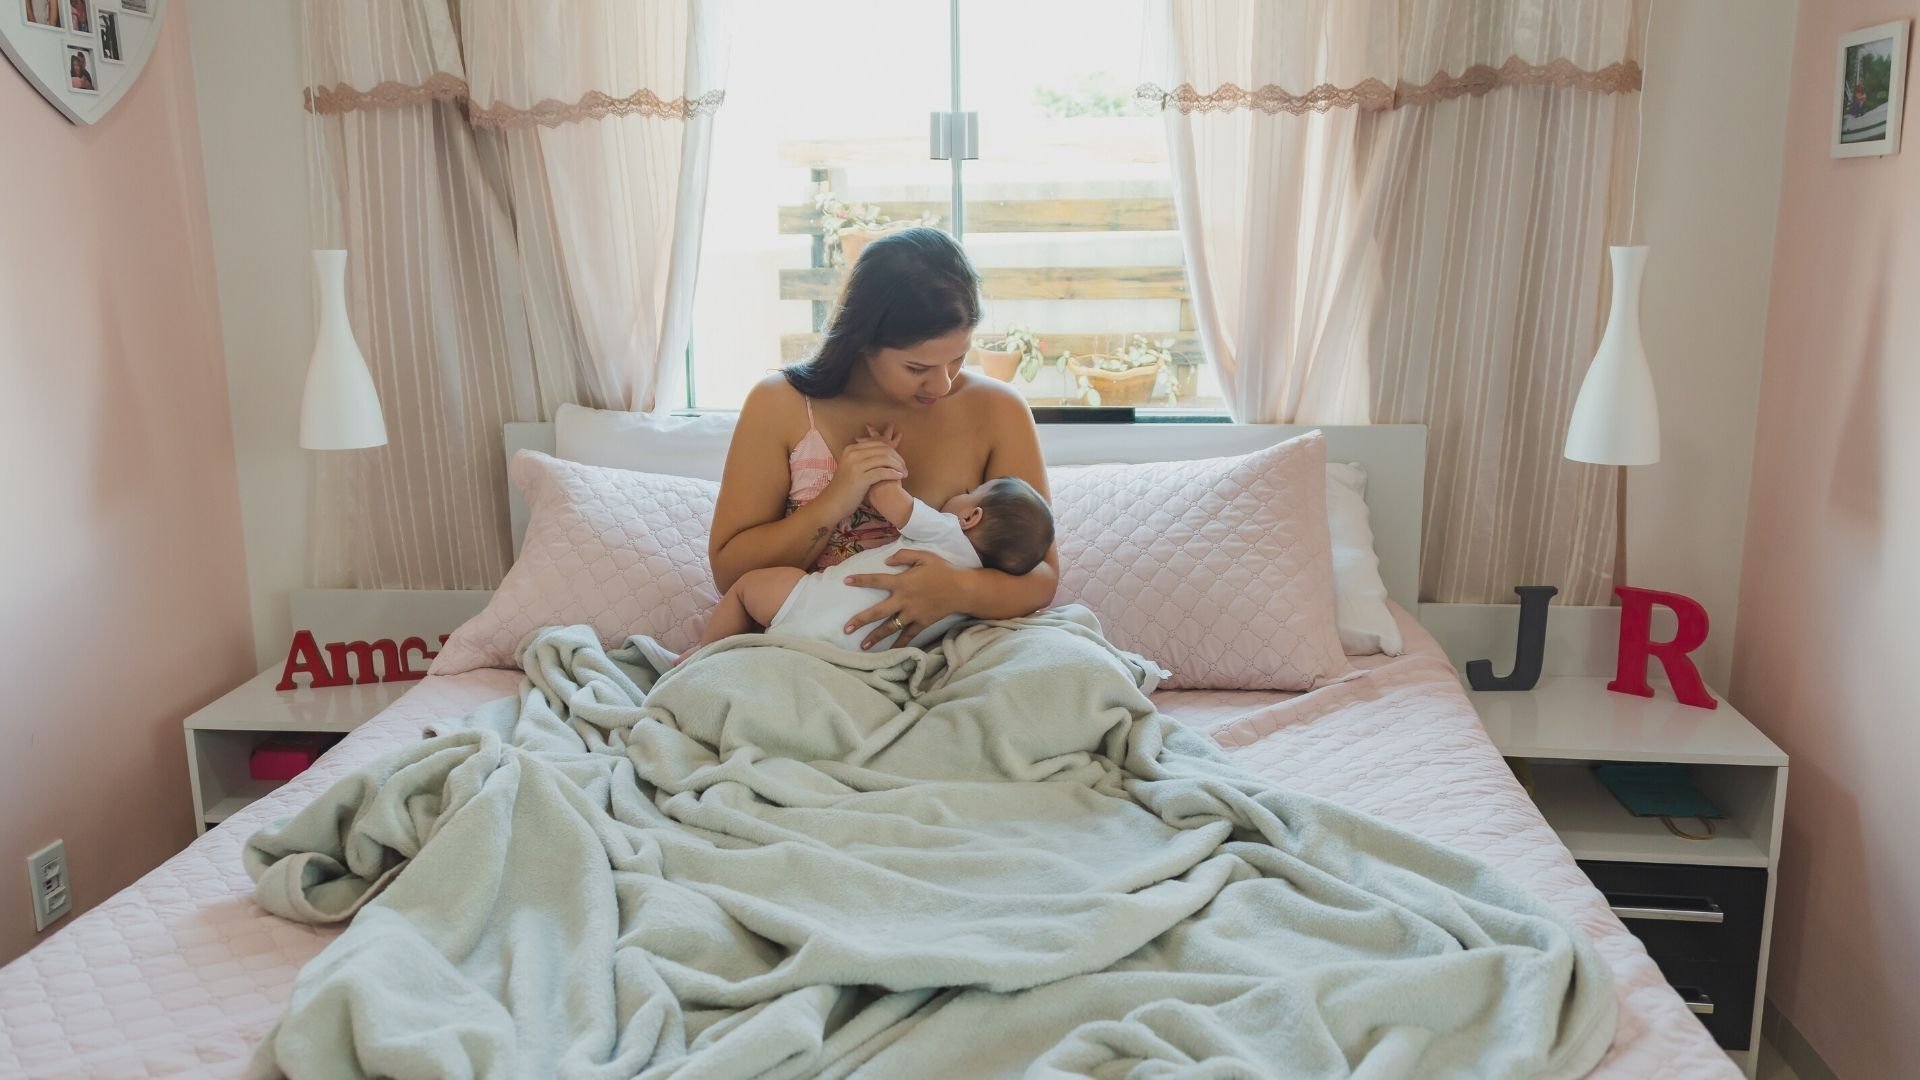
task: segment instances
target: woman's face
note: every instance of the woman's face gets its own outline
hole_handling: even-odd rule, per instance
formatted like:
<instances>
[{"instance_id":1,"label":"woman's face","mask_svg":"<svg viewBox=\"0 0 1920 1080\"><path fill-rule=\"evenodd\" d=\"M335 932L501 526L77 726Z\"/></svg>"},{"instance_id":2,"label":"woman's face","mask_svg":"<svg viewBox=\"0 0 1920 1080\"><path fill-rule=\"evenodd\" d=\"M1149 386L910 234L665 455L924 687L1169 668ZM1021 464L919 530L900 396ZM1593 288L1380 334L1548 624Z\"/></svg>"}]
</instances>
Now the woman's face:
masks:
<instances>
[{"instance_id":1,"label":"woman's face","mask_svg":"<svg viewBox=\"0 0 1920 1080\"><path fill-rule=\"evenodd\" d=\"M951 392L971 343L971 330L963 328L948 335L902 349L881 348L874 351L866 361L874 384L884 397L900 404L923 407L934 404Z\"/></svg>"}]
</instances>

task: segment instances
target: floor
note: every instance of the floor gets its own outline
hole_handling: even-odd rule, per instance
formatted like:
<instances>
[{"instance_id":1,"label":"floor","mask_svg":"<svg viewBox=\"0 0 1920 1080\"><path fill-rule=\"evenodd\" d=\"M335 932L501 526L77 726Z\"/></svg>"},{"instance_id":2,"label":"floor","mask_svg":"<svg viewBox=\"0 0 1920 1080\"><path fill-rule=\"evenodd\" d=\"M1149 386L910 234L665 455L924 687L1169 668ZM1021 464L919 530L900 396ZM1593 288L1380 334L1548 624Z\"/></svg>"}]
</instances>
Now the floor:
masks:
<instances>
[{"instance_id":1,"label":"floor","mask_svg":"<svg viewBox=\"0 0 1920 1080\"><path fill-rule=\"evenodd\" d=\"M1757 1073L1757 1080L1799 1080L1797 1075L1774 1047L1771 1042L1763 1039L1761 1043Z\"/></svg>"}]
</instances>

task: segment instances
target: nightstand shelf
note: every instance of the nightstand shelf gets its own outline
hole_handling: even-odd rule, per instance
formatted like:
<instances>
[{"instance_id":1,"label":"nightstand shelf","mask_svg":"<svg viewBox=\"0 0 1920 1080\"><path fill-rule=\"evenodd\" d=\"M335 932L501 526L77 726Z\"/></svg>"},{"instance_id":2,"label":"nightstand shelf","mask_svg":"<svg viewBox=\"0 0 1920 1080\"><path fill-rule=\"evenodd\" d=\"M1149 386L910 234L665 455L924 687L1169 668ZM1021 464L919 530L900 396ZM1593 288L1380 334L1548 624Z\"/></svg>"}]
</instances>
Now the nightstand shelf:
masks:
<instances>
[{"instance_id":1,"label":"nightstand shelf","mask_svg":"<svg viewBox=\"0 0 1920 1080\"><path fill-rule=\"evenodd\" d=\"M313 690L305 687L283 693L274 689L282 674L278 666L262 673L184 720L196 830L202 834L281 785L277 782L251 778L248 759L256 746L274 736L291 733L344 735L384 709L416 683L412 682L376 683Z\"/></svg>"},{"instance_id":2,"label":"nightstand shelf","mask_svg":"<svg viewBox=\"0 0 1920 1080\"><path fill-rule=\"evenodd\" d=\"M243 808L281 786L280 782L249 779L240 785L236 793L223 798L205 809L201 815L202 824L209 828L224 821Z\"/></svg>"},{"instance_id":3,"label":"nightstand shelf","mask_svg":"<svg viewBox=\"0 0 1920 1080\"><path fill-rule=\"evenodd\" d=\"M1493 742L1528 784L1542 815L1697 1014L1751 1078L1755 1073L1788 767L1787 756L1727 702L1710 711L1681 705L1662 684L1651 699L1611 693L1601 677L1550 676L1527 692L1469 692L1469 696ZM1710 839L1690 840L1671 833L1658 817L1636 818L1600 783L1591 766L1611 762L1687 764L1694 784L1724 812ZM1678 827L1697 831L1699 822L1685 819Z\"/></svg>"},{"instance_id":4,"label":"nightstand shelf","mask_svg":"<svg viewBox=\"0 0 1920 1080\"><path fill-rule=\"evenodd\" d=\"M1536 762L1531 764L1536 806L1578 860L1758 867L1769 866L1768 852L1731 818L1716 822L1716 835L1708 840L1690 840L1673 835L1657 818L1634 818L1602 785L1587 764L1551 764ZM1687 821L1681 827L1698 827L1696 822Z\"/></svg>"}]
</instances>

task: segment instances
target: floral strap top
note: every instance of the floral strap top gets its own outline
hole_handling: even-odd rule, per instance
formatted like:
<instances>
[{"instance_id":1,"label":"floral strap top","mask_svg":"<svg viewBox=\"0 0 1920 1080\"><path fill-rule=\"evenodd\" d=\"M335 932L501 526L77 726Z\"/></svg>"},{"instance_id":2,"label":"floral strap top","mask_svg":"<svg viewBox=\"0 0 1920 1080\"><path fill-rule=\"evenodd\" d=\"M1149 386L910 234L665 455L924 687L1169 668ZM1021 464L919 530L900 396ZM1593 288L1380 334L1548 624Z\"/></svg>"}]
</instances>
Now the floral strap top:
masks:
<instances>
[{"instance_id":1,"label":"floral strap top","mask_svg":"<svg viewBox=\"0 0 1920 1080\"><path fill-rule=\"evenodd\" d=\"M837 471L837 461L814 423L810 398L806 403L810 428L789 455L790 488L785 510L788 515L818 496L827 488ZM864 500L859 507L835 527L825 547L809 569L816 571L835 565L864 550L893 542L899 538L899 531Z\"/></svg>"}]
</instances>

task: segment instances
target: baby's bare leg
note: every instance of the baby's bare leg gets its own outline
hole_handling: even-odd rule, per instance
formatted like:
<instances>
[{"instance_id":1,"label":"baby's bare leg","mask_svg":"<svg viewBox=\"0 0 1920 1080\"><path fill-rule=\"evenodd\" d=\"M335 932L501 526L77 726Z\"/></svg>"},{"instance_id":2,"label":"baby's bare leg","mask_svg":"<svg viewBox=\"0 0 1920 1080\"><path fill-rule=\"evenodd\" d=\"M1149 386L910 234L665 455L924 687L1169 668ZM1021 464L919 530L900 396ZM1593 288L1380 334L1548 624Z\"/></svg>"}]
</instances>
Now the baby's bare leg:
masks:
<instances>
[{"instance_id":1,"label":"baby's bare leg","mask_svg":"<svg viewBox=\"0 0 1920 1080\"><path fill-rule=\"evenodd\" d=\"M713 611L698 643L696 649L734 635L754 631L753 621L746 613L740 592L740 587L737 583L727 593Z\"/></svg>"},{"instance_id":2,"label":"baby's bare leg","mask_svg":"<svg viewBox=\"0 0 1920 1080\"><path fill-rule=\"evenodd\" d=\"M796 568L763 568L743 574L728 591L712 614L698 644L678 659L683 660L694 651L730 636L753 632L770 622L793 589L806 573Z\"/></svg>"},{"instance_id":3,"label":"baby's bare leg","mask_svg":"<svg viewBox=\"0 0 1920 1080\"><path fill-rule=\"evenodd\" d=\"M731 591L739 591L746 614L761 628L769 625L794 589L806 576L806 571L790 567L772 567L752 571L742 576Z\"/></svg>"}]
</instances>

